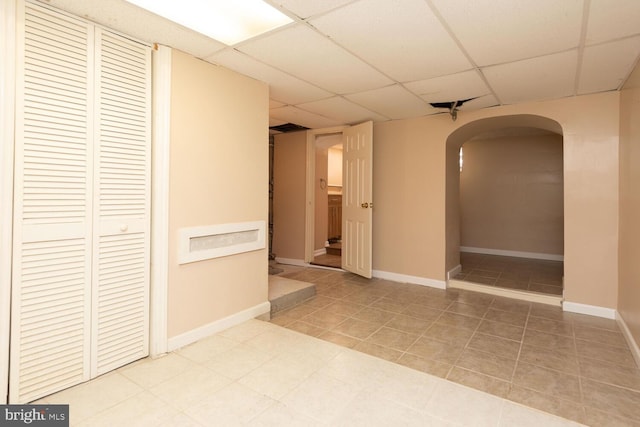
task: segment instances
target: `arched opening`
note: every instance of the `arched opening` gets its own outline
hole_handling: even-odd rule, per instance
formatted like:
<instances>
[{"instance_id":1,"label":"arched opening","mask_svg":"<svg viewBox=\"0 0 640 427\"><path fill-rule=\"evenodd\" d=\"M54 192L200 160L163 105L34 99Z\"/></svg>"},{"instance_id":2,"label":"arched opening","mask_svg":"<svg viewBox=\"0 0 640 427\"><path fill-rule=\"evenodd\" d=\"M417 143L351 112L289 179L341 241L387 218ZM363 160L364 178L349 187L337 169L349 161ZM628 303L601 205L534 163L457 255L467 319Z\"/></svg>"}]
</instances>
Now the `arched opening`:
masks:
<instances>
[{"instance_id":1,"label":"arched opening","mask_svg":"<svg viewBox=\"0 0 640 427\"><path fill-rule=\"evenodd\" d=\"M478 120L465 125L453 132L447 139L447 185L446 192L447 264L448 278L492 287L558 296L562 296L564 237L562 128L555 120L533 115L512 115ZM464 155L461 163L461 147Z\"/></svg>"}]
</instances>

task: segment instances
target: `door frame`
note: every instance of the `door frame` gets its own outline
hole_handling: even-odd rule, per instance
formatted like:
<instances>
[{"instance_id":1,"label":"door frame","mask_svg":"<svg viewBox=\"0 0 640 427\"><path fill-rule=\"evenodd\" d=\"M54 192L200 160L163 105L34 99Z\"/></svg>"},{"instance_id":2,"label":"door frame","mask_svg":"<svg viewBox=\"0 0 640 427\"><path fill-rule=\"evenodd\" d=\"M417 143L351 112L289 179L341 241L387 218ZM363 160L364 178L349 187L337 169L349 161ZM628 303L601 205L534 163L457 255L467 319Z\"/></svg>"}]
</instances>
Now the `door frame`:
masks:
<instances>
[{"instance_id":1,"label":"door frame","mask_svg":"<svg viewBox=\"0 0 640 427\"><path fill-rule=\"evenodd\" d=\"M172 48L157 44L153 46L152 55L152 126L151 191L152 195L151 208L151 258L149 292L149 353L151 357L156 357L168 352L168 298L169 234L169 197L170 175L170 140Z\"/></svg>"},{"instance_id":2,"label":"door frame","mask_svg":"<svg viewBox=\"0 0 640 427\"><path fill-rule=\"evenodd\" d=\"M338 126L334 127L308 130L306 137L306 177L305 200L305 245L304 262L309 263L313 261L314 257L315 223L315 164L316 150L315 145L316 137L321 135L342 133L348 126Z\"/></svg>"},{"instance_id":3,"label":"door frame","mask_svg":"<svg viewBox=\"0 0 640 427\"><path fill-rule=\"evenodd\" d=\"M15 87L16 77L15 73L16 53L16 2L11 0L1 2L0 7L0 48L5 53L5 58L0 69L0 89L2 107L0 111L0 280L0 350L0 387L2 391L0 397L0 404L6 404L8 400L9 368L10 314L13 238L12 240L13 222L13 186L15 106Z\"/></svg>"}]
</instances>

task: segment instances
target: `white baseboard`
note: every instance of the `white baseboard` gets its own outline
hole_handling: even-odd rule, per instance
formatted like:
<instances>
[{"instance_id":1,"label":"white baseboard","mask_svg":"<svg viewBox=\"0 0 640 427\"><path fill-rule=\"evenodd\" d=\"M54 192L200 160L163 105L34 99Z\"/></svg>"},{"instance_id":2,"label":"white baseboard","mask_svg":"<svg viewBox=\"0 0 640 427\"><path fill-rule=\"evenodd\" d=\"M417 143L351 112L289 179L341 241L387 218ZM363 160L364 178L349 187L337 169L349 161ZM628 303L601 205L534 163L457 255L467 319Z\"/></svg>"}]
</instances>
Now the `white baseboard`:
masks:
<instances>
[{"instance_id":1,"label":"white baseboard","mask_svg":"<svg viewBox=\"0 0 640 427\"><path fill-rule=\"evenodd\" d=\"M310 265L303 260L301 259L296 259L286 258L276 257L276 262L281 264L298 266L305 267L309 266Z\"/></svg>"},{"instance_id":2,"label":"white baseboard","mask_svg":"<svg viewBox=\"0 0 640 427\"><path fill-rule=\"evenodd\" d=\"M263 315L270 312L271 305L268 301L216 321L171 338L168 341L168 351L173 351L224 330L237 325L246 321Z\"/></svg>"},{"instance_id":3,"label":"white baseboard","mask_svg":"<svg viewBox=\"0 0 640 427\"><path fill-rule=\"evenodd\" d=\"M623 317L616 310L616 319L619 326L628 344L634 358L638 367L640 367L640 348L638 344L634 338Z\"/></svg>"},{"instance_id":4,"label":"white baseboard","mask_svg":"<svg viewBox=\"0 0 640 427\"><path fill-rule=\"evenodd\" d=\"M323 249L316 249L314 252L314 256L319 256L326 255L326 248L321 248Z\"/></svg>"},{"instance_id":5,"label":"white baseboard","mask_svg":"<svg viewBox=\"0 0 640 427\"><path fill-rule=\"evenodd\" d=\"M458 265L449 271L447 273L447 281L453 278L462 271L462 267L459 263Z\"/></svg>"},{"instance_id":6,"label":"white baseboard","mask_svg":"<svg viewBox=\"0 0 640 427\"><path fill-rule=\"evenodd\" d=\"M616 310L610 308L590 305L572 302L568 301L564 301L562 305L563 311L589 315L610 319L616 319Z\"/></svg>"},{"instance_id":7,"label":"white baseboard","mask_svg":"<svg viewBox=\"0 0 640 427\"><path fill-rule=\"evenodd\" d=\"M473 283L454 279L450 279L448 282L448 287L451 288L461 289L509 298L517 299L532 302L560 307L562 303L562 297L518 290Z\"/></svg>"},{"instance_id":8,"label":"white baseboard","mask_svg":"<svg viewBox=\"0 0 640 427\"><path fill-rule=\"evenodd\" d=\"M460 248L460 252L477 253L481 254L494 255L515 257L522 258L536 259L556 261L564 261L564 255L548 254L518 251L502 250L485 248L481 248L461 246Z\"/></svg>"},{"instance_id":9,"label":"white baseboard","mask_svg":"<svg viewBox=\"0 0 640 427\"><path fill-rule=\"evenodd\" d=\"M415 276L406 275L397 273L381 271L377 270L372 271L373 277L404 283L408 283L431 287L442 289L446 289L446 282L432 279Z\"/></svg>"}]
</instances>

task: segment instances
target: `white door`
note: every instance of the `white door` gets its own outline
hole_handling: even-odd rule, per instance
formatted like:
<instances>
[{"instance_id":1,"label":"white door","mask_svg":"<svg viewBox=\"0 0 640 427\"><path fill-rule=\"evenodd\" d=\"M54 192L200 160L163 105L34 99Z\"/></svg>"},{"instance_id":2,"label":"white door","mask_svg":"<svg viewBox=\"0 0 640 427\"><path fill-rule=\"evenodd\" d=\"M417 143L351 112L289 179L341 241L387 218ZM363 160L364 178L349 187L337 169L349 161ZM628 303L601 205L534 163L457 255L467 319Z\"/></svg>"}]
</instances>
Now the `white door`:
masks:
<instances>
[{"instance_id":1,"label":"white door","mask_svg":"<svg viewBox=\"0 0 640 427\"><path fill-rule=\"evenodd\" d=\"M92 316L91 377L94 377L148 355L150 239L150 150L151 51L148 47L106 30L97 28L95 35L96 56L95 88L94 173Z\"/></svg>"},{"instance_id":2,"label":"white door","mask_svg":"<svg viewBox=\"0 0 640 427\"><path fill-rule=\"evenodd\" d=\"M342 268L349 271L367 278L372 278L372 217L373 203L372 198L373 122L366 122L343 130L343 191L342 260Z\"/></svg>"},{"instance_id":3,"label":"white door","mask_svg":"<svg viewBox=\"0 0 640 427\"><path fill-rule=\"evenodd\" d=\"M18 13L13 252L9 400L13 403L24 403L87 380L96 375L146 355L148 345L149 207L149 170L150 48L99 28L80 19L36 3L19 2Z\"/></svg>"}]
</instances>

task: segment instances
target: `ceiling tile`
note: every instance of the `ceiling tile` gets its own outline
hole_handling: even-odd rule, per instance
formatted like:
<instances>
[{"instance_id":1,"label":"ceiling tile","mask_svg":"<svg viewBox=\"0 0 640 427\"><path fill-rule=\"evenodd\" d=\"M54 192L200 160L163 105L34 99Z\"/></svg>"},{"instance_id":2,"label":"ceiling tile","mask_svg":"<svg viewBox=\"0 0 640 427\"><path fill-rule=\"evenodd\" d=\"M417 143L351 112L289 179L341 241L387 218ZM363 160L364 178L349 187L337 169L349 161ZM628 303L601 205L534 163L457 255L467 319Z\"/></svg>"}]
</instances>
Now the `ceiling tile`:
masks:
<instances>
[{"instance_id":1,"label":"ceiling tile","mask_svg":"<svg viewBox=\"0 0 640 427\"><path fill-rule=\"evenodd\" d=\"M640 36L610 43L602 44L585 48L582 63L578 93L583 94L618 89L629 75L635 64L640 51Z\"/></svg>"},{"instance_id":2,"label":"ceiling tile","mask_svg":"<svg viewBox=\"0 0 640 427\"><path fill-rule=\"evenodd\" d=\"M479 66L496 64L558 52L577 47L579 43L581 33L583 0L473 0L431 0L468 53Z\"/></svg>"},{"instance_id":3,"label":"ceiling tile","mask_svg":"<svg viewBox=\"0 0 640 427\"><path fill-rule=\"evenodd\" d=\"M292 75L326 90L339 94L352 93L390 85L392 81L359 59L352 55L312 29L303 24L299 24L257 39L242 45L238 49L258 59L263 62L281 70L288 70Z\"/></svg>"},{"instance_id":4,"label":"ceiling tile","mask_svg":"<svg viewBox=\"0 0 640 427\"><path fill-rule=\"evenodd\" d=\"M588 44L592 44L633 35L640 34L640 1L636 0L616 0L614 4L611 0L591 0L589 14L586 42Z\"/></svg>"},{"instance_id":5,"label":"ceiling tile","mask_svg":"<svg viewBox=\"0 0 640 427\"><path fill-rule=\"evenodd\" d=\"M48 4L86 18L140 40L150 43L157 43L175 48L189 53L197 57L202 58L225 48L225 45L201 34L186 28L125 1L83 0L48 0Z\"/></svg>"},{"instance_id":6,"label":"ceiling tile","mask_svg":"<svg viewBox=\"0 0 640 427\"><path fill-rule=\"evenodd\" d=\"M432 114L436 112L432 107L418 97L399 85L394 85L383 88L345 96L350 100L362 106L392 119L400 119Z\"/></svg>"},{"instance_id":7,"label":"ceiling tile","mask_svg":"<svg viewBox=\"0 0 640 427\"><path fill-rule=\"evenodd\" d=\"M383 121L388 120L388 118L368 110L341 97L336 96L328 99L296 105L301 109L349 124L354 124L370 120L375 121Z\"/></svg>"},{"instance_id":8,"label":"ceiling tile","mask_svg":"<svg viewBox=\"0 0 640 427\"><path fill-rule=\"evenodd\" d=\"M269 108L271 109L281 107L285 105L287 105L286 104L270 99L269 102Z\"/></svg>"},{"instance_id":9,"label":"ceiling tile","mask_svg":"<svg viewBox=\"0 0 640 427\"><path fill-rule=\"evenodd\" d=\"M308 18L331 10L348 3L353 2L353 0L324 0L320 1L316 0L276 0L274 3L279 5L290 11L301 18Z\"/></svg>"},{"instance_id":10,"label":"ceiling tile","mask_svg":"<svg viewBox=\"0 0 640 427\"><path fill-rule=\"evenodd\" d=\"M278 120L282 120L286 123L292 123L310 128L321 128L337 126L343 124L343 121L330 119L326 117L302 110L293 106L285 106L280 108L270 109L270 117Z\"/></svg>"},{"instance_id":11,"label":"ceiling tile","mask_svg":"<svg viewBox=\"0 0 640 427\"><path fill-rule=\"evenodd\" d=\"M527 101L533 101L559 98L572 95L574 91L577 62L577 49L566 52L484 68L482 71L499 99L504 103L511 104Z\"/></svg>"},{"instance_id":12,"label":"ceiling tile","mask_svg":"<svg viewBox=\"0 0 640 427\"><path fill-rule=\"evenodd\" d=\"M475 98L489 94L490 90L482 79L477 70L470 70L465 72L419 81L404 84L405 87L428 102L445 102Z\"/></svg>"},{"instance_id":13,"label":"ceiling tile","mask_svg":"<svg viewBox=\"0 0 640 427\"><path fill-rule=\"evenodd\" d=\"M469 69L471 65L467 59L433 13L424 0L372 0L353 3L308 22L345 48L397 81L404 82L428 78Z\"/></svg>"},{"instance_id":14,"label":"ceiling tile","mask_svg":"<svg viewBox=\"0 0 640 427\"><path fill-rule=\"evenodd\" d=\"M220 65L269 84L271 98L286 104L295 104L303 102L307 102L330 97L332 94L313 85L300 80L281 71L277 70L233 49L225 49L225 50L204 59Z\"/></svg>"}]
</instances>

